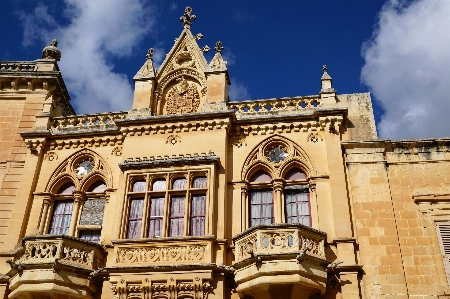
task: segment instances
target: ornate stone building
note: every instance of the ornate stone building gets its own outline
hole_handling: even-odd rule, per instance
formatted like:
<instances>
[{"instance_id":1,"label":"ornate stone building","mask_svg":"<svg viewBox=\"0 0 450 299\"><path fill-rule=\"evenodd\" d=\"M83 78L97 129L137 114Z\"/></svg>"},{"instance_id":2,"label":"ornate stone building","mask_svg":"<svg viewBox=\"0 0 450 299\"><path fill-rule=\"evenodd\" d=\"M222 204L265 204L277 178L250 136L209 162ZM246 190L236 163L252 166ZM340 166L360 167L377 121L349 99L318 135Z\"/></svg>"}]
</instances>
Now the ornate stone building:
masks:
<instances>
[{"instance_id":1,"label":"ornate stone building","mask_svg":"<svg viewBox=\"0 0 450 299\"><path fill-rule=\"evenodd\" d=\"M0 298L143 298L255 298L448 298L450 267L450 139L400 140L377 139L370 94L337 94L325 66L318 95L236 102L229 102L227 88L230 83L220 41L216 45L214 58L208 64L197 42L202 35L193 36L189 28L194 18L189 7L181 20L185 27L159 69L154 69L151 48L145 62L134 78L135 86L133 105L130 111L76 115L57 64L61 56L56 41L44 49L42 58L34 61L0 61L0 294Z\"/></svg>"}]
</instances>

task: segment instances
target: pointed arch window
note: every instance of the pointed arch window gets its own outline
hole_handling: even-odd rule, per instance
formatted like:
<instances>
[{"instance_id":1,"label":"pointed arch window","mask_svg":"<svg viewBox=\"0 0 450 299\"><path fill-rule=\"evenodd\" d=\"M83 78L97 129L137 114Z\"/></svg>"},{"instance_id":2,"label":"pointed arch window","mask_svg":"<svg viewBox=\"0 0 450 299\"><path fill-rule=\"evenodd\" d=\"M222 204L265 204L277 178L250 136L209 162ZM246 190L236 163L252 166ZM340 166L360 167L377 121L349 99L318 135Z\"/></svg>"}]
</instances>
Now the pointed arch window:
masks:
<instances>
[{"instance_id":1,"label":"pointed arch window","mask_svg":"<svg viewBox=\"0 0 450 299\"><path fill-rule=\"evenodd\" d=\"M311 216L309 185L305 183L301 184L298 183L306 180L306 176L300 169L296 168L292 168L286 173L284 177L286 185L284 188L284 200L285 222L288 223L299 223L307 226L311 226Z\"/></svg>"},{"instance_id":2,"label":"pointed arch window","mask_svg":"<svg viewBox=\"0 0 450 299\"><path fill-rule=\"evenodd\" d=\"M270 224L274 223L274 203L273 188L267 188L265 184L270 184L271 180L270 175L266 172L262 170L259 170L253 174L250 179L250 183L256 183L250 191L249 194L249 211L250 209L249 227L261 224ZM259 189L257 183L263 183L263 188Z\"/></svg>"},{"instance_id":3,"label":"pointed arch window","mask_svg":"<svg viewBox=\"0 0 450 299\"><path fill-rule=\"evenodd\" d=\"M275 223L299 223L308 226L312 225L309 187L306 176L298 167L294 167L285 173L284 178L273 180L269 174L263 170L258 170L250 177L248 187L248 227L259 225L265 225Z\"/></svg>"},{"instance_id":4,"label":"pointed arch window","mask_svg":"<svg viewBox=\"0 0 450 299\"><path fill-rule=\"evenodd\" d=\"M73 199L62 199L58 198L64 195L71 195L75 189L75 185L71 182L68 182L59 188L57 195L57 199L54 203L49 233L52 234L68 234L71 221L73 206L74 202Z\"/></svg>"},{"instance_id":5,"label":"pointed arch window","mask_svg":"<svg viewBox=\"0 0 450 299\"><path fill-rule=\"evenodd\" d=\"M104 195L105 190L107 186L103 180L96 180L88 189L86 195L86 200L84 201L79 222L78 225L79 237L83 239L99 243L100 242L101 230L103 223L105 204L106 206L106 199Z\"/></svg>"}]
</instances>

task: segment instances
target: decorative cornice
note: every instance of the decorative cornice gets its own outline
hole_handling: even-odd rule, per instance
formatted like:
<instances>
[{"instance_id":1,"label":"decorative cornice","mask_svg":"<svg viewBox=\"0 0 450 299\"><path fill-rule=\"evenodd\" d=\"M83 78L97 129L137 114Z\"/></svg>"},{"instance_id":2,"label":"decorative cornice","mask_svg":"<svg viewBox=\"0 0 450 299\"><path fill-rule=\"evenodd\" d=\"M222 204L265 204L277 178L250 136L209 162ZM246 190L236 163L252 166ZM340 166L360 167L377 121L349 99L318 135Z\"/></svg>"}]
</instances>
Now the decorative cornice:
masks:
<instances>
[{"instance_id":1,"label":"decorative cornice","mask_svg":"<svg viewBox=\"0 0 450 299\"><path fill-rule=\"evenodd\" d=\"M207 164L212 164L219 163L220 159L211 150L208 154L204 153L199 154L195 153L192 155L189 154L176 156L177 155L167 156L167 155L163 157L159 156L155 157L154 156L138 158L130 158L126 159L123 163L119 163L118 166L123 170L138 168L149 167L175 165L184 165Z\"/></svg>"}]
</instances>

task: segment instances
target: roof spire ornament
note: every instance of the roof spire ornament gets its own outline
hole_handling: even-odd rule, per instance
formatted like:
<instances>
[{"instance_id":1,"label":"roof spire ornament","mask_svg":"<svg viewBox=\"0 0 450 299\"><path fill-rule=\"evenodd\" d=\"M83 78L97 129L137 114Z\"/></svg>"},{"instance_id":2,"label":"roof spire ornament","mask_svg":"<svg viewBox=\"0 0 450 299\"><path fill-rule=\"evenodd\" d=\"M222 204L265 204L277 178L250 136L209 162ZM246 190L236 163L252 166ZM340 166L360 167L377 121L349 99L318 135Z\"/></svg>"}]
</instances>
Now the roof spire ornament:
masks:
<instances>
[{"instance_id":1,"label":"roof spire ornament","mask_svg":"<svg viewBox=\"0 0 450 299\"><path fill-rule=\"evenodd\" d=\"M146 54L146 59L149 60L153 61L153 57L152 57L155 50L153 49L155 48L151 48L147 51L149 52Z\"/></svg>"},{"instance_id":2,"label":"roof spire ornament","mask_svg":"<svg viewBox=\"0 0 450 299\"><path fill-rule=\"evenodd\" d=\"M61 57L61 52L57 47L58 43L56 39L53 39L50 45L45 47L42 52L42 58L47 59L53 59L57 61L59 61Z\"/></svg>"},{"instance_id":3,"label":"roof spire ornament","mask_svg":"<svg viewBox=\"0 0 450 299\"><path fill-rule=\"evenodd\" d=\"M321 78L321 93L331 92L335 92L335 91L332 87L332 79L330 75L328 74L326 65L323 65L322 70L323 70L323 74Z\"/></svg>"},{"instance_id":4,"label":"roof spire ornament","mask_svg":"<svg viewBox=\"0 0 450 299\"><path fill-rule=\"evenodd\" d=\"M223 42L220 41L216 42L216 45L214 49L216 53L221 53L224 48L222 45L222 43Z\"/></svg>"},{"instance_id":5,"label":"roof spire ornament","mask_svg":"<svg viewBox=\"0 0 450 299\"><path fill-rule=\"evenodd\" d=\"M185 9L184 15L179 19L181 23L182 22L185 29L190 29L190 25L192 24L192 21L196 19L196 17L195 15L191 15L192 9L191 7L187 6Z\"/></svg>"},{"instance_id":6,"label":"roof spire ornament","mask_svg":"<svg viewBox=\"0 0 450 299\"><path fill-rule=\"evenodd\" d=\"M147 53L146 56L146 61L139 71L136 74L133 78L134 81L144 81L146 80L155 78L156 74L156 71L153 64L153 58L154 48L150 48Z\"/></svg>"}]
</instances>

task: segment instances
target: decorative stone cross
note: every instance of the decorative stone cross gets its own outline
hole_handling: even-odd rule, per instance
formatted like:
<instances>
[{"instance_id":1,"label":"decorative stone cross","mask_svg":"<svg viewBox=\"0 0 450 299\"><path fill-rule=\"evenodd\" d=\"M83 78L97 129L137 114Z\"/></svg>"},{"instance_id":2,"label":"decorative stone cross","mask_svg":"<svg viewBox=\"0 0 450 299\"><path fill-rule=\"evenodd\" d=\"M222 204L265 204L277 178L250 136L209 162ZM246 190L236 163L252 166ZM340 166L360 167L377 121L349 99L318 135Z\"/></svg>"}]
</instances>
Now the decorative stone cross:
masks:
<instances>
[{"instance_id":1,"label":"decorative stone cross","mask_svg":"<svg viewBox=\"0 0 450 299\"><path fill-rule=\"evenodd\" d=\"M327 66L325 65L324 64L322 70L325 72L327 72Z\"/></svg>"},{"instance_id":2,"label":"decorative stone cross","mask_svg":"<svg viewBox=\"0 0 450 299\"><path fill-rule=\"evenodd\" d=\"M146 59L149 60L149 59L153 61L153 60L152 56L155 50L152 48L151 47L148 51L148 53L146 55Z\"/></svg>"},{"instance_id":3,"label":"decorative stone cross","mask_svg":"<svg viewBox=\"0 0 450 299\"><path fill-rule=\"evenodd\" d=\"M220 41L216 42L216 45L214 49L216 53L221 53L224 48L222 45L222 43L223 42Z\"/></svg>"},{"instance_id":4,"label":"decorative stone cross","mask_svg":"<svg viewBox=\"0 0 450 299\"><path fill-rule=\"evenodd\" d=\"M184 16L180 17L180 22L183 22L183 25L185 29L189 29L191 24L192 24L192 21L196 19L196 17L195 15L191 15L192 9L191 7L187 6L185 9Z\"/></svg>"}]
</instances>

